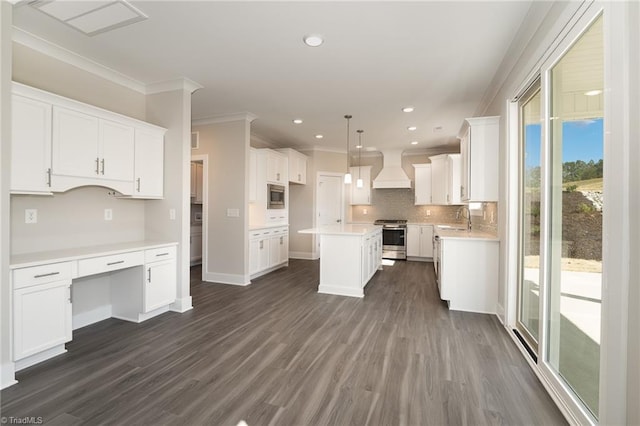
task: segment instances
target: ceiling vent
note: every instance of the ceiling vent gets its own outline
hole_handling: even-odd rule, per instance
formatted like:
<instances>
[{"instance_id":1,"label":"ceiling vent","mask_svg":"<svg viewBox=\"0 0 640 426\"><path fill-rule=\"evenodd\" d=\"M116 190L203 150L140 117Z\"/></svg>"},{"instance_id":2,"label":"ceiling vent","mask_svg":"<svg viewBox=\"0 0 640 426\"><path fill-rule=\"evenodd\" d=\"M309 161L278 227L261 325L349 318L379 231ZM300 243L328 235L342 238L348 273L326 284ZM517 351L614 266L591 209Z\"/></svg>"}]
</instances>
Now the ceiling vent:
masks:
<instances>
[{"instance_id":1,"label":"ceiling vent","mask_svg":"<svg viewBox=\"0 0 640 426\"><path fill-rule=\"evenodd\" d=\"M383 158L383 168L374 180L373 183L373 188L383 189L400 188L411 188L411 180L409 179L401 165L402 155L402 150L382 150Z\"/></svg>"},{"instance_id":2,"label":"ceiling vent","mask_svg":"<svg viewBox=\"0 0 640 426\"><path fill-rule=\"evenodd\" d=\"M37 0L29 3L33 7L87 35L92 36L147 19L149 17L143 13L125 0L107 1L72 1L56 0L52 1L46 0Z\"/></svg>"}]
</instances>

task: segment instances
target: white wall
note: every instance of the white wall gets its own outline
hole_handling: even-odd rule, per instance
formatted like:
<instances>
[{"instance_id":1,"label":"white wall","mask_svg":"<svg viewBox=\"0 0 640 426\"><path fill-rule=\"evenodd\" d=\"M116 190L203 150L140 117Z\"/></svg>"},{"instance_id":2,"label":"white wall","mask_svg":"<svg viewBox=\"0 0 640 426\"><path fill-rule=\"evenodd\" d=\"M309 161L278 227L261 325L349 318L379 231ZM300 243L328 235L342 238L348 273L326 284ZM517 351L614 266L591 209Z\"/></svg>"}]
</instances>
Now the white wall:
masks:
<instances>
[{"instance_id":1,"label":"white wall","mask_svg":"<svg viewBox=\"0 0 640 426\"><path fill-rule=\"evenodd\" d=\"M11 360L10 347L11 307L9 277L10 231L10 223L9 219L10 203L9 190L10 168L11 112L11 61L12 50L11 39L12 17L12 7L7 1L0 1L0 139L0 389L14 383L14 369Z\"/></svg>"},{"instance_id":2,"label":"white wall","mask_svg":"<svg viewBox=\"0 0 640 426\"><path fill-rule=\"evenodd\" d=\"M194 126L193 131L199 131L199 149L192 150L192 155L208 155L208 181L205 185L208 205L207 232L208 245L205 249L206 260L202 264L207 268L203 273L203 279L207 281L241 285L249 285L248 232L249 223L248 196L249 187L248 178L248 171L250 140L250 118ZM227 216L227 209L238 209L238 217Z\"/></svg>"}]
</instances>

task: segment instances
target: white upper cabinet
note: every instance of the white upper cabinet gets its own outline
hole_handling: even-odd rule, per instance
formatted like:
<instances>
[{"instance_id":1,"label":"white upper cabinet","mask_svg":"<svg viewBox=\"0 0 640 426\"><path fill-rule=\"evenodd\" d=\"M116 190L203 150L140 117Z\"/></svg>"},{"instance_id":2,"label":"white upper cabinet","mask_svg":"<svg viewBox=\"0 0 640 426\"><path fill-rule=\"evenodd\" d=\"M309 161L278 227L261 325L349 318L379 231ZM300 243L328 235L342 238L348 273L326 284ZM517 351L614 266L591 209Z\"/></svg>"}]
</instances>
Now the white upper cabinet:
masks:
<instances>
[{"instance_id":1,"label":"white upper cabinet","mask_svg":"<svg viewBox=\"0 0 640 426\"><path fill-rule=\"evenodd\" d=\"M12 106L11 181L10 189L12 193L51 193L51 120L52 108L51 104L14 94L12 101Z\"/></svg>"},{"instance_id":2,"label":"white upper cabinet","mask_svg":"<svg viewBox=\"0 0 640 426\"><path fill-rule=\"evenodd\" d=\"M163 194L164 154L163 150L165 129L128 117L14 82L13 87L13 111L11 192L16 193L37 194L66 191L73 188L90 185L106 186L117 191L122 195L137 198L161 198Z\"/></svg>"},{"instance_id":3,"label":"white upper cabinet","mask_svg":"<svg viewBox=\"0 0 640 426\"><path fill-rule=\"evenodd\" d=\"M485 117L467 118L466 120L469 125L467 131L461 140L461 201L498 201L498 176L499 136L499 116L492 117Z\"/></svg>"},{"instance_id":4,"label":"white upper cabinet","mask_svg":"<svg viewBox=\"0 0 640 426\"><path fill-rule=\"evenodd\" d=\"M432 169L432 204L443 205L461 204L460 194L461 166L461 158L460 154L443 154L430 157Z\"/></svg>"},{"instance_id":5,"label":"white upper cabinet","mask_svg":"<svg viewBox=\"0 0 640 426\"><path fill-rule=\"evenodd\" d=\"M427 205L432 204L432 175L431 164L413 164L415 171L415 180L414 184L415 190L415 205Z\"/></svg>"},{"instance_id":6,"label":"white upper cabinet","mask_svg":"<svg viewBox=\"0 0 640 426\"><path fill-rule=\"evenodd\" d=\"M350 186L351 199L349 204L353 205L371 205L371 166L363 166L359 167L350 167L350 172L352 176L352 182ZM363 179L363 188L357 188L357 179L359 178Z\"/></svg>"},{"instance_id":7,"label":"white upper cabinet","mask_svg":"<svg viewBox=\"0 0 640 426\"><path fill-rule=\"evenodd\" d=\"M164 132L155 130L136 129L135 134L135 155L134 170L135 176L133 198L163 198L164 164Z\"/></svg>"},{"instance_id":8,"label":"white upper cabinet","mask_svg":"<svg viewBox=\"0 0 640 426\"><path fill-rule=\"evenodd\" d=\"M268 150L267 155L266 179L268 183L283 185L288 182L288 160L286 156L274 151Z\"/></svg>"},{"instance_id":9,"label":"white upper cabinet","mask_svg":"<svg viewBox=\"0 0 640 426\"><path fill-rule=\"evenodd\" d=\"M277 151L282 153L286 155L288 159L289 171L288 169L289 181L290 183L301 184L306 184L307 164L307 156L296 151L290 148L284 149L278 149Z\"/></svg>"}]
</instances>

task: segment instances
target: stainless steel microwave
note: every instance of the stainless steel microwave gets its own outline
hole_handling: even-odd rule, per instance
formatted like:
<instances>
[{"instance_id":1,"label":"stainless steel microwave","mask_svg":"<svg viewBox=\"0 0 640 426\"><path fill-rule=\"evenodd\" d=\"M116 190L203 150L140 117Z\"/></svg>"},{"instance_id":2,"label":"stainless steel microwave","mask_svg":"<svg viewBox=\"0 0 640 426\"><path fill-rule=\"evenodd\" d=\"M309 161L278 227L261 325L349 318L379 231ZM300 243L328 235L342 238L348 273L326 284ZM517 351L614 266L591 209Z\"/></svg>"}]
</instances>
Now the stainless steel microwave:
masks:
<instances>
[{"instance_id":1,"label":"stainless steel microwave","mask_svg":"<svg viewBox=\"0 0 640 426\"><path fill-rule=\"evenodd\" d=\"M268 209L285 209L285 187L281 185L269 184L267 186L268 196L267 201L268 199Z\"/></svg>"}]
</instances>

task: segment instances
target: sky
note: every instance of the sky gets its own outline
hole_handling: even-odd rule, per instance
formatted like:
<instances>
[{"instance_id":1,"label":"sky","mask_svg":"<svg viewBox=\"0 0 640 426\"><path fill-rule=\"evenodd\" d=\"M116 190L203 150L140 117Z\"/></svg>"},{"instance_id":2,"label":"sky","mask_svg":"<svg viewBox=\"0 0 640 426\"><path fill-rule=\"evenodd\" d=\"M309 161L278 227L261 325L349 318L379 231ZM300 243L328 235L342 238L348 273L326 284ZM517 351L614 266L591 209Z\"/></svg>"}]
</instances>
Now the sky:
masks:
<instances>
[{"instance_id":1,"label":"sky","mask_svg":"<svg viewBox=\"0 0 640 426\"><path fill-rule=\"evenodd\" d=\"M591 160L597 161L603 158L603 118L598 119L563 122L563 162L567 162L581 160L587 162ZM527 142L527 146L525 163L526 167L534 167L540 165L540 147L539 143L533 143L540 140L541 130L541 124L526 125L525 132L525 137Z\"/></svg>"}]
</instances>

